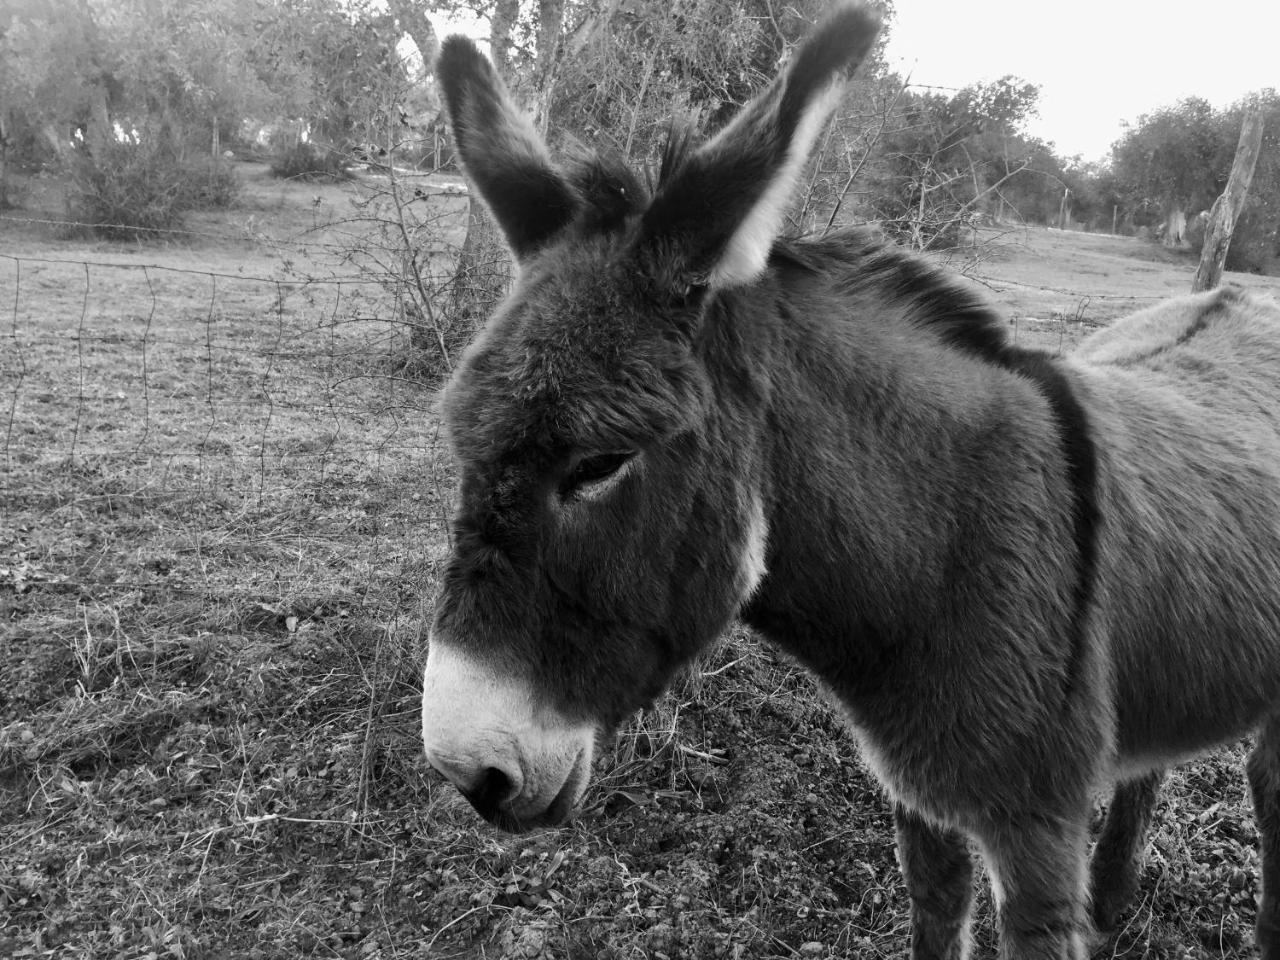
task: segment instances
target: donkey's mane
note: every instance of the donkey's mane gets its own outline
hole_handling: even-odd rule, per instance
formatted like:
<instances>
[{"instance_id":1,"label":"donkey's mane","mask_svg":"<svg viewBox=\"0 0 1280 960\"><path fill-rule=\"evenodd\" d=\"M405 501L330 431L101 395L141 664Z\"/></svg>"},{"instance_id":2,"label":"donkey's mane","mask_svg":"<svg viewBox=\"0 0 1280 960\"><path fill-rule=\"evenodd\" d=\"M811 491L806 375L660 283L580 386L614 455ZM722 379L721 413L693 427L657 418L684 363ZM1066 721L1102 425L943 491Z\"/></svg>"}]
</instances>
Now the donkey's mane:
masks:
<instances>
[{"instance_id":1,"label":"donkey's mane","mask_svg":"<svg viewBox=\"0 0 1280 960\"><path fill-rule=\"evenodd\" d=\"M1009 366L1012 347L1003 320L984 297L958 282L950 273L884 239L872 228L855 226L821 237L801 237L779 240L774 246L773 257L810 270L829 273L837 287L848 293L875 291L882 302L897 304L911 323L936 335L943 343L1002 366Z\"/></svg>"},{"instance_id":2,"label":"donkey's mane","mask_svg":"<svg viewBox=\"0 0 1280 960\"><path fill-rule=\"evenodd\" d=\"M850 293L871 289L902 308L910 321L939 337L944 343L1002 366L1010 366L1011 345L1002 319L984 298L935 265L894 245L869 227L848 227L823 237L793 236L776 240L770 257L813 272L826 272L838 286ZM575 147L564 170L581 204L575 225L579 235L607 235L622 231L633 217L644 212L652 197L680 175L699 143L693 123L673 121L668 131L656 177L650 169L639 176L617 151L597 152Z\"/></svg>"},{"instance_id":3,"label":"donkey's mane","mask_svg":"<svg viewBox=\"0 0 1280 960\"><path fill-rule=\"evenodd\" d=\"M649 189L617 151L590 151L580 148L574 148L563 172L581 203L575 223L577 230L584 235L605 235L622 230L631 217L644 209L649 200Z\"/></svg>"},{"instance_id":4,"label":"donkey's mane","mask_svg":"<svg viewBox=\"0 0 1280 960\"><path fill-rule=\"evenodd\" d=\"M696 144L696 129L692 122L672 120L668 128L657 173L647 166L639 175L616 148L592 150L570 139L564 173L581 204L575 224L579 233L585 235L614 233L624 228L631 217L644 211L652 198L686 163Z\"/></svg>"}]
</instances>

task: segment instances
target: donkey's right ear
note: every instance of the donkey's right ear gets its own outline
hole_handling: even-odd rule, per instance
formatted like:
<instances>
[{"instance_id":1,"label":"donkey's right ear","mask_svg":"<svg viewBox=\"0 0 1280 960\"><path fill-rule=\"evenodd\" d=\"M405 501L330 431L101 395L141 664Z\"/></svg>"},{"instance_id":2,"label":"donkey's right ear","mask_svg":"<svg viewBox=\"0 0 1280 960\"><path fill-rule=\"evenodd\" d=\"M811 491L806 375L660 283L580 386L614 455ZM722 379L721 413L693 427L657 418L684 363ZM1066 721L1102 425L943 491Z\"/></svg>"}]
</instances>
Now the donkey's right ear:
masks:
<instances>
[{"instance_id":1,"label":"donkey's right ear","mask_svg":"<svg viewBox=\"0 0 1280 960\"><path fill-rule=\"evenodd\" d=\"M578 202L571 188L552 163L546 147L527 116L512 101L493 67L469 39L455 34L444 41L435 67L456 147L467 174L496 218L517 260L525 260L545 244L575 217Z\"/></svg>"}]
</instances>

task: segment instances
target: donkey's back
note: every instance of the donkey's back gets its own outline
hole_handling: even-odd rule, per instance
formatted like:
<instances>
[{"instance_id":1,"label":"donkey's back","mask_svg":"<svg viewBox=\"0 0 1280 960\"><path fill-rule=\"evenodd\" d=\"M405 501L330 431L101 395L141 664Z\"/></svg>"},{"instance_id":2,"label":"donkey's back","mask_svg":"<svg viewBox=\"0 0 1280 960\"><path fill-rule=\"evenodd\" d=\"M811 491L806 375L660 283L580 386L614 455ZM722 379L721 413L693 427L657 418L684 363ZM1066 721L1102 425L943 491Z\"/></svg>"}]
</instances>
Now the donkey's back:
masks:
<instances>
[{"instance_id":1,"label":"donkey's back","mask_svg":"<svg viewBox=\"0 0 1280 960\"><path fill-rule=\"evenodd\" d=\"M1083 341L1073 359L1085 386L1099 460L1099 501L1104 522L1099 536L1098 633L1110 652L1116 724L1116 774L1125 776L1160 767L1240 735L1280 714L1280 306L1231 288L1163 303L1123 320Z\"/></svg>"}]
</instances>

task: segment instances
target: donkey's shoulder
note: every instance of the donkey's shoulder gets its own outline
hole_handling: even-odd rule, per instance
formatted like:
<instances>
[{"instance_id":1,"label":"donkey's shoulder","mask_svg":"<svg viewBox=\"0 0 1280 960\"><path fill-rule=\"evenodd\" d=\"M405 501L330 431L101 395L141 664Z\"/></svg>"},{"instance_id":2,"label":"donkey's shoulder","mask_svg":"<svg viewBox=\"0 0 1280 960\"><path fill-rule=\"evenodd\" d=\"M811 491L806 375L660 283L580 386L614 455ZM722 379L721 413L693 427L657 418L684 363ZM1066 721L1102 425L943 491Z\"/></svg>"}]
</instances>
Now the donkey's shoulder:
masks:
<instances>
[{"instance_id":1,"label":"donkey's shoulder","mask_svg":"<svg viewBox=\"0 0 1280 960\"><path fill-rule=\"evenodd\" d=\"M1242 349L1245 343L1257 344L1259 338L1272 341L1280 350L1280 306L1273 300L1252 294L1237 286L1225 286L1208 292L1178 297L1137 312L1086 338L1075 351L1075 357L1090 363L1126 366L1143 365L1187 345L1230 352L1237 343Z\"/></svg>"}]
</instances>

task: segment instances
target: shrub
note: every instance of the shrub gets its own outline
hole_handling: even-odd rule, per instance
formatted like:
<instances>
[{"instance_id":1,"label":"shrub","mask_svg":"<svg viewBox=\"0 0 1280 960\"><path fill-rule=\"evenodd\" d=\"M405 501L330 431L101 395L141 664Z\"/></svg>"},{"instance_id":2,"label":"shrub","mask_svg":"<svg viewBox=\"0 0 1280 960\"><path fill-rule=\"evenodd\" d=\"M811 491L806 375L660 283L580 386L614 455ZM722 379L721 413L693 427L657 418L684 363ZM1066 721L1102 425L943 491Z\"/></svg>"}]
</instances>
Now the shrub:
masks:
<instances>
[{"instance_id":1,"label":"shrub","mask_svg":"<svg viewBox=\"0 0 1280 960\"><path fill-rule=\"evenodd\" d=\"M193 162L183 168L183 177L189 197L191 207L205 209L224 209L233 205L239 194L240 182L231 163L211 158Z\"/></svg>"},{"instance_id":2,"label":"shrub","mask_svg":"<svg viewBox=\"0 0 1280 960\"><path fill-rule=\"evenodd\" d=\"M1272 273L1277 267L1277 255L1280 251L1280 241L1275 223L1265 210L1248 204L1237 221L1225 265L1226 270L1264 274Z\"/></svg>"},{"instance_id":3,"label":"shrub","mask_svg":"<svg viewBox=\"0 0 1280 960\"><path fill-rule=\"evenodd\" d=\"M1189 218L1184 233L1184 239L1193 253L1198 255L1202 250L1207 231L1208 217L1208 211L1204 211Z\"/></svg>"},{"instance_id":4,"label":"shrub","mask_svg":"<svg viewBox=\"0 0 1280 960\"><path fill-rule=\"evenodd\" d=\"M1273 272L1277 265L1280 243L1276 226L1272 224L1264 212L1248 204L1235 224L1224 268L1229 271L1265 274ZM1204 215L1189 219L1185 237L1192 251L1199 255L1202 251L1207 232L1208 216Z\"/></svg>"},{"instance_id":5,"label":"shrub","mask_svg":"<svg viewBox=\"0 0 1280 960\"><path fill-rule=\"evenodd\" d=\"M335 151L317 147L309 143L300 142L278 154L271 164L271 173L278 178L311 180L328 179L349 179L352 174L346 169L344 157Z\"/></svg>"},{"instance_id":6,"label":"shrub","mask_svg":"<svg viewBox=\"0 0 1280 960\"><path fill-rule=\"evenodd\" d=\"M184 186L181 166L172 150L161 143L145 140L141 142L110 142L94 152L80 151L72 161L71 180L67 203L71 219L91 226L98 235L111 239L133 240L152 237L181 226L183 211L190 207L190 197Z\"/></svg>"}]
</instances>

